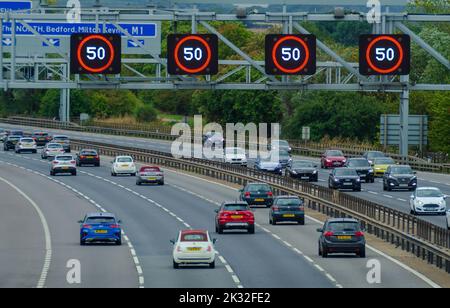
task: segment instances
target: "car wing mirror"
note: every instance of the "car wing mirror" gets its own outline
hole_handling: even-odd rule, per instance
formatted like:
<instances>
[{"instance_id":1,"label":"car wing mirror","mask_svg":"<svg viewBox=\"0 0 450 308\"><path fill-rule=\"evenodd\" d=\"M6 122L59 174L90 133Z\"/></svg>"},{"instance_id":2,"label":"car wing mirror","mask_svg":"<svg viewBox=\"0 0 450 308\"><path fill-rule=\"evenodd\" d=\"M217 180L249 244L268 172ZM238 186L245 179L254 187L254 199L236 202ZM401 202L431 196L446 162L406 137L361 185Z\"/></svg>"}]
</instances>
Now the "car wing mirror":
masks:
<instances>
[{"instance_id":1,"label":"car wing mirror","mask_svg":"<svg viewBox=\"0 0 450 308\"><path fill-rule=\"evenodd\" d=\"M214 238L212 241L214 245L215 244L217 243L217 239Z\"/></svg>"},{"instance_id":2,"label":"car wing mirror","mask_svg":"<svg viewBox=\"0 0 450 308\"><path fill-rule=\"evenodd\" d=\"M219 209L215 209L215 213L219 213Z\"/></svg>"},{"instance_id":3,"label":"car wing mirror","mask_svg":"<svg viewBox=\"0 0 450 308\"><path fill-rule=\"evenodd\" d=\"M173 243L171 244L175 245L175 240L173 239L169 241L171 242L169 243Z\"/></svg>"},{"instance_id":4,"label":"car wing mirror","mask_svg":"<svg viewBox=\"0 0 450 308\"><path fill-rule=\"evenodd\" d=\"M323 229L322 228L318 228L316 231L320 233L323 233Z\"/></svg>"},{"instance_id":5,"label":"car wing mirror","mask_svg":"<svg viewBox=\"0 0 450 308\"><path fill-rule=\"evenodd\" d=\"M78 223L81 224L84 222L81 220L79 220Z\"/></svg>"},{"instance_id":6,"label":"car wing mirror","mask_svg":"<svg viewBox=\"0 0 450 308\"><path fill-rule=\"evenodd\" d=\"M118 224L122 224L122 220L118 220L117 222Z\"/></svg>"}]
</instances>

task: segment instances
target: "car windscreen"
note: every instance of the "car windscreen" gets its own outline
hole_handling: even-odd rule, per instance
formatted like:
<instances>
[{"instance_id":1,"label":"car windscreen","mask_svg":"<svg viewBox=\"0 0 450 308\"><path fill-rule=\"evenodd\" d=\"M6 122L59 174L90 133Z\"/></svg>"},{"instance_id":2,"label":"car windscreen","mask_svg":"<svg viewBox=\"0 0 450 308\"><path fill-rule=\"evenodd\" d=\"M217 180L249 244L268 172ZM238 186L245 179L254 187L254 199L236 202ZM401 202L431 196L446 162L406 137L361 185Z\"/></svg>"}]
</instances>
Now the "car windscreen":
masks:
<instances>
[{"instance_id":1,"label":"car windscreen","mask_svg":"<svg viewBox=\"0 0 450 308\"><path fill-rule=\"evenodd\" d=\"M341 169L336 169L335 171L335 175L338 176L357 176L357 174L356 170L352 169L348 169L345 168Z\"/></svg>"},{"instance_id":2,"label":"car windscreen","mask_svg":"<svg viewBox=\"0 0 450 308\"><path fill-rule=\"evenodd\" d=\"M126 157L122 157L124 158L119 158L118 157L117 162L122 163L131 163L133 162L132 158Z\"/></svg>"},{"instance_id":3,"label":"car windscreen","mask_svg":"<svg viewBox=\"0 0 450 308\"><path fill-rule=\"evenodd\" d=\"M328 151L326 154L326 156L340 157L344 156L343 153L344 152L338 151Z\"/></svg>"},{"instance_id":4,"label":"car windscreen","mask_svg":"<svg viewBox=\"0 0 450 308\"><path fill-rule=\"evenodd\" d=\"M369 152L368 154L367 152L367 157L369 158L384 157L386 156L382 153L380 152Z\"/></svg>"},{"instance_id":5,"label":"car windscreen","mask_svg":"<svg viewBox=\"0 0 450 308\"><path fill-rule=\"evenodd\" d=\"M116 221L114 217L88 217L86 221L87 224L112 224L116 223Z\"/></svg>"},{"instance_id":6,"label":"car windscreen","mask_svg":"<svg viewBox=\"0 0 450 308\"><path fill-rule=\"evenodd\" d=\"M286 199L282 198L284 199L278 199L275 204L282 207L285 206L299 206L304 203L299 199L297 198L292 198Z\"/></svg>"},{"instance_id":7,"label":"car windscreen","mask_svg":"<svg viewBox=\"0 0 450 308\"><path fill-rule=\"evenodd\" d=\"M417 195L418 197L433 198L439 198L443 196L443 195L440 190L434 189L419 189L421 190L417 190Z\"/></svg>"},{"instance_id":8,"label":"car windscreen","mask_svg":"<svg viewBox=\"0 0 450 308\"><path fill-rule=\"evenodd\" d=\"M34 141L34 140L30 138L25 138L27 139L24 138L20 140L21 142L26 143L33 143Z\"/></svg>"},{"instance_id":9,"label":"car windscreen","mask_svg":"<svg viewBox=\"0 0 450 308\"><path fill-rule=\"evenodd\" d=\"M391 168L391 173L396 174L405 174L409 175L413 174L413 169L412 171L411 167L395 167Z\"/></svg>"},{"instance_id":10,"label":"car windscreen","mask_svg":"<svg viewBox=\"0 0 450 308\"><path fill-rule=\"evenodd\" d=\"M88 156L96 156L97 154L97 152L95 151L83 151L79 154L81 155Z\"/></svg>"},{"instance_id":11,"label":"car windscreen","mask_svg":"<svg viewBox=\"0 0 450 308\"><path fill-rule=\"evenodd\" d=\"M23 132L21 131L13 131L12 130L11 135L23 136Z\"/></svg>"},{"instance_id":12,"label":"car windscreen","mask_svg":"<svg viewBox=\"0 0 450 308\"><path fill-rule=\"evenodd\" d=\"M294 168L314 168L315 165L311 162L294 162L292 166Z\"/></svg>"},{"instance_id":13,"label":"car windscreen","mask_svg":"<svg viewBox=\"0 0 450 308\"><path fill-rule=\"evenodd\" d=\"M139 171L144 172L160 172L160 169L155 167L144 167L146 168L141 168L141 170Z\"/></svg>"},{"instance_id":14,"label":"car windscreen","mask_svg":"<svg viewBox=\"0 0 450 308\"><path fill-rule=\"evenodd\" d=\"M356 232L360 230L360 228L359 223L355 222L332 222L327 225L327 231L338 232Z\"/></svg>"},{"instance_id":15,"label":"car windscreen","mask_svg":"<svg viewBox=\"0 0 450 308\"><path fill-rule=\"evenodd\" d=\"M277 145L281 147L289 147L289 143L287 141L283 140L275 140L277 141L273 141L272 144Z\"/></svg>"},{"instance_id":16,"label":"car windscreen","mask_svg":"<svg viewBox=\"0 0 450 308\"><path fill-rule=\"evenodd\" d=\"M266 192L271 191L270 187L268 185L260 184L252 184L254 185L250 185L247 187L247 191L252 192Z\"/></svg>"},{"instance_id":17,"label":"car windscreen","mask_svg":"<svg viewBox=\"0 0 450 308\"><path fill-rule=\"evenodd\" d=\"M62 145L60 144L49 144L47 147L47 148L52 149L58 149L62 148Z\"/></svg>"},{"instance_id":18,"label":"car windscreen","mask_svg":"<svg viewBox=\"0 0 450 308\"><path fill-rule=\"evenodd\" d=\"M378 158L374 160L374 164L377 165L394 165L395 163L395 161L393 159L389 158Z\"/></svg>"},{"instance_id":19,"label":"car windscreen","mask_svg":"<svg viewBox=\"0 0 450 308\"><path fill-rule=\"evenodd\" d=\"M55 160L60 161L69 161L73 160L73 157L71 156L57 156L55 159Z\"/></svg>"},{"instance_id":20,"label":"car windscreen","mask_svg":"<svg viewBox=\"0 0 450 308\"><path fill-rule=\"evenodd\" d=\"M11 136L7 138L9 139L7 140L17 141L21 139L21 137L19 136Z\"/></svg>"},{"instance_id":21,"label":"car windscreen","mask_svg":"<svg viewBox=\"0 0 450 308\"><path fill-rule=\"evenodd\" d=\"M248 210L248 206L247 205L231 204L229 205L224 205L223 210L226 211L246 211Z\"/></svg>"},{"instance_id":22,"label":"car windscreen","mask_svg":"<svg viewBox=\"0 0 450 308\"><path fill-rule=\"evenodd\" d=\"M208 240L206 233L188 233L186 234L182 234L181 238L181 242L207 242Z\"/></svg>"},{"instance_id":23,"label":"car windscreen","mask_svg":"<svg viewBox=\"0 0 450 308\"><path fill-rule=\"evenodd\" d=\"M350 160L348 163L349 166L352 167L370 167L370 163L366 160Z\"/></svg>"},{"instance_id":24,"label":"car windscreen","mask_svg":"<svg viewBox=\"0 0 450 308\"><path fill-rule=\"evenodd\" d=\"M37 137L47 137L48 135L48 133L34 133L33 135Z\"/></svg>"},{"instance_id":25,"label":"car windscreen","mask_svg":"<svg viewBox=\"0 0 450 308\"><path fill-rule=\"evenodd\" d=\"M290 157L290 156L289 152L282 150L283 151L279 151L279 156L284 158L286 157Z\"/></svg>"}]
</instances>

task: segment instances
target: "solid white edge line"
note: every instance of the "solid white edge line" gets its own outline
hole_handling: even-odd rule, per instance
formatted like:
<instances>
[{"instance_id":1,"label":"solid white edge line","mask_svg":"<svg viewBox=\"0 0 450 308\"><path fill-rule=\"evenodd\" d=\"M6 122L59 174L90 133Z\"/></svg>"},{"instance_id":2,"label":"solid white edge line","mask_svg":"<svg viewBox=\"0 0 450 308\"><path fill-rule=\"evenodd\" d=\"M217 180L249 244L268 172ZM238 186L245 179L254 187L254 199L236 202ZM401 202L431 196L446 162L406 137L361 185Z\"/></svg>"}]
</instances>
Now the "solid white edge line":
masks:
<instances>
[{"instance_id":1,"label":"solid white edge line","mask_svg":"<svg viewBox=\"0 0 450 308\"><path fill-rule=\"evenodd\" d=\"M11 187L15 190L29 202L33 207L37 213L41 221L44 230L45 240L45 244L46 256L45 256L43 268L41 272L40 278L36 287L37 288L44 288L48 274L51 262L52 256L52 246L50 230L46 219L43 213L38 205L27 195L23 191L13 184L4 178L0 177L0 181L2 181Z\"/></svg>"}]
</instances>

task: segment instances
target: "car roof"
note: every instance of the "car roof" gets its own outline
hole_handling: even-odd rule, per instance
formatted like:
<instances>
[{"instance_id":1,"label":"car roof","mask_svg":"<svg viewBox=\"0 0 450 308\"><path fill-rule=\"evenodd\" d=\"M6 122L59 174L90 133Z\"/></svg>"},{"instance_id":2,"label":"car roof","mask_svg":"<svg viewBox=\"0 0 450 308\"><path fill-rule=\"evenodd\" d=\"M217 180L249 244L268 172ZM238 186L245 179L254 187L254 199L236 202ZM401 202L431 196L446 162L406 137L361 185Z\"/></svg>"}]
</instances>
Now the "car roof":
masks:
<instances>
[{"instance_id":1,"label":"car roof","mask_svg":"<svg viewBox=\"0 0 450 308\"><path fill-rule=\"evenodd\" d=\"M79 151L81 152L90 151L97 152L97 150L93 149L83 149Z\"/></svg>"},{"instance_id":2,"label":"car roof","mask_svg":"<svg viewBox=\"0 0 450 308\"><path fill-rule=\"evenodd\" d=\"M363 157L357 157L353 158L349 158L348 161L353 160L362 160L367 161L367 159Z\"/></svg>"},{"instance_id":3,"label":"car roof","mask_svg":"<svg viewBox=\"0 0 450 308\"><path fill-rule=\"evenodd\" d=\"M440 189L436 187L418 187L417 190L435 190L440 191Z\"/></svg>"},{"instance_id":4,"label":"car roof","mask_svg":"<svg viewBox=\"0 0 450 308\"><path fill-rule=\"evenodd\" d=\"M52 137L56 138L61 137L67 137L68 139L68 136L66 135L55 135Z\"/></svg>"},{"instance_id":5,"label":"car roof","mask_svg":"<svg viewBox=\"0 0 450 308\"><path fill-rule=\"evenodd\" d=\"M85 216L88 218L93 217L102 217L111 218L115 218L115 215L111 213L105 213L99 212L97 213L89 213Z\"/></svg>"},{"instance_id":6,"label":"car roof","mask_svg":"<svg viewBox=\"0 0 450 308\"><path fill-rule=\"evenodd\" d=\"M48 143L47 146L51 145L55 145L63 147L62 146L60 143L50 142L52 143Z\"/></svg>"},{"instance_id":7,"label":"car roof","mask_svg":"<svg viewBox=\"0 0 450 308\"><path fill-rule=\"evenodd\" d=\"M310 160L294 160L293 163L313 163L313 164L317 162L315 162Z\"/></svg>"},{"instance_id":8,"label":"car roof","mask_svg":"<svg viewBox=\"0 0 450 308\"><path fill-rule=\"evenodd\" d=\"M29 139L34 140L33 138L29 137L21 137L21 140L25 139Z\"/></svg>"},{"instance_id":9,"label":"car roof","mask_svg":"<svg viewBox=\"0 0 450 308\"><path fill-rule=\"evenodd\" d=\"M330 218L332 219L328 219L327 222L328 223L345 222L359 223L360 222L356 219L352 218Z\"/></svg>"},{"instance_id":10,"label":"car roof","mask_svg":"<svg viewBox=\"0 0 450 308\"><path fill-rule=\"evenodd\" d=\"M248 203L244 201L226 201L221 204L223 205L239 205L248 206Z\"/></svg>"}]
</instances>

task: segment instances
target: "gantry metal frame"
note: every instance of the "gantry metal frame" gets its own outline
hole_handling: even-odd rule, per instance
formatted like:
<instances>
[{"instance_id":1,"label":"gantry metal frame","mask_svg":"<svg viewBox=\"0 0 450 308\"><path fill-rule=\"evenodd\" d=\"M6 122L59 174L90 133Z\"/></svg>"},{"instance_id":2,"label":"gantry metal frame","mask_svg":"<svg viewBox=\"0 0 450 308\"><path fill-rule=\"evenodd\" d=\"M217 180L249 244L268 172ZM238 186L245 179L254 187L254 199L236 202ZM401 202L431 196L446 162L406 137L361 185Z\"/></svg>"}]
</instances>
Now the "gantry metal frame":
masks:
<instances>
[{"instance_id":1,"label":"gantry metal frame","mask_svg":"<svg viewBox=\"0 0 450 308\"><path fill-rule=\"evenodd\" d=\"M230 22L253 22L280 25L284 34L297 33L309 34L308 30L301 25L304 21L321 21L366 22L366 13L350 13L339 19L333 14L314 14L306 12L288 12L286 5L282 12L268 12L264 14L250 14L244 17L231 14L217 14L213 12L202 12L196 9L172 10L160 10L155 8L123 9L97 8L84 9L81 13L82 21L96 22L99 26L106 22L114 24L126 37L145 49L141 43L118 25L122 22L141 22L162 21L171 22L175 25L179 22L191 22L191 33L197 33L200 27L205 31L218 35L219 39L239 56L242 60L220 60L220 74L216 76L193 77L189 76L170 76L165 69L167 60L149 51L148 56L123 58L123 71L121 75L107 76L102 75L83 77L69 74L69 54L55 46L52 55L36 55L32 57L19 57L13 45L9 58L4 52L2 43L0 47L0 86L4 89L61 89L61 119L68 119L70 104L70 89L108 89L165 90L192 89L217 90L316 90L347 91L386 92L400 93L401 99L400 107L402 136L401 154L407 156L408 150L407 137L409 98L409 91L450 91L450 84L412 84L408 76L368 77L359 74L358 63L350 63L318 39L317 44L318 48L331 61L319 61L316 74L312 76L286 77L269 76L264 71L264 61L257 61L240 49L210 24L215 21ZM374 24L373 33L393 33L396 29L411 36L412 40L448 69L450 69L450 61L429 45L406 26L404 22L450 22L450 15L412 15L386 12L382 14L381 24ZM66 21L67 8L56 8L40 7L29 14L17 12L0 14L0 43L4 37L2 26L4 22L21 23L43 42L48 40L29 26L29 21ZM16 39L15 31L11 31L12 41ZM4 75L4 70L10 73Z\"/></svg>"}]
</instances>

